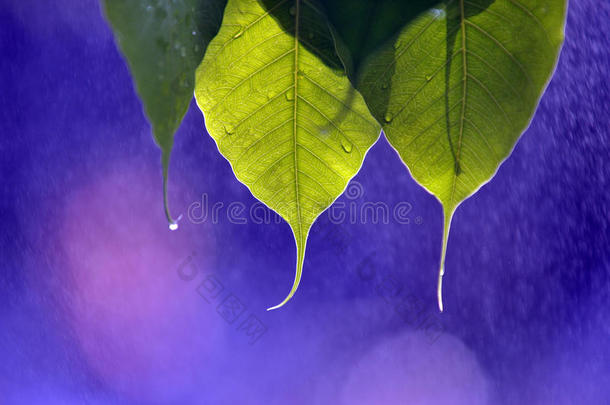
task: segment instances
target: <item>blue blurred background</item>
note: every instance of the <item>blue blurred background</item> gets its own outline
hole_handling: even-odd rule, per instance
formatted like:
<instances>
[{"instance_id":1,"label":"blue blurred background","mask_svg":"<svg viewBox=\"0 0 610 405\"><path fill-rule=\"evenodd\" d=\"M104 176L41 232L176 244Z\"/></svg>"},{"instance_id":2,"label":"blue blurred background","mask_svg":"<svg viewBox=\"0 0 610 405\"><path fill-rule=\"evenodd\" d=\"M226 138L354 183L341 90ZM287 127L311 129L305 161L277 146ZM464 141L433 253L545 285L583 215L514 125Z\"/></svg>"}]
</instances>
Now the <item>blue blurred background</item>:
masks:
<instances>
[{"instance_id":1,"label":"blue blurred background","mask_svg":"<svg viewBox=\"0 0 610 405\"><path fill-rule=\"evenodd\" d=\"M554 77L530 126L494 179L460 207L455 216L448 248L444 314L437 314L435 292L441 237L441 206L413 181L383 137L372 149L347 193L336 202L337 211L360 213L368 202L404 207L400 222L392 215L387 224L346 220L336 225L324 213L311 228L302 284L294 299L280 311L264 311L284 298L292 282L295 258L294 241L289 227L271 214L265 224L256 224L248 210L262 214L246 187L240 184L205 129L202 115L193 102L177 135L170 175L170 199L174 214L184 214L178 231L170 232L162 210L160 158L126 66L95 0L1 0L0 5L0 129L1 139L0 404L610 404L610 35L610 1L571 0L564 48Z\"/></svg>"}]
</instances>

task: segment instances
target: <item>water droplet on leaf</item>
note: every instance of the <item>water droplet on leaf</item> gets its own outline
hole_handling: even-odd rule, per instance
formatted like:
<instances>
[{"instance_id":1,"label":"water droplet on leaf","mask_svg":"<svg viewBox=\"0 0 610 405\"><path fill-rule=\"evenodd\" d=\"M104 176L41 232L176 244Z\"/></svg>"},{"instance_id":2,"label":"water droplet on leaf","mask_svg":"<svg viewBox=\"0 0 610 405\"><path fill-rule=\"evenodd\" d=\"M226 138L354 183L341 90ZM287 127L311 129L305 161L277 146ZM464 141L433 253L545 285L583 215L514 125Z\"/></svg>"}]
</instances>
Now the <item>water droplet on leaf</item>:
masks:
<instances>
[{"instance_id":1,"label":"water droplet on leaf","mask_svg":"<svg viewBox=\"0 0 610 405\"><path fill-rule=\"evenodd\" d=\"M235 34L234 34L233 38L236 39L243 35L244 31L244 28L242 27L240 27L239 31Z\"/></svg>"},{"instance_id":2,"label":"water droplet on leaf","mask_svg":"<svg viewBox=\"0 0 610 405\"><path fill-rule=\"evenodd\" d=\"M353 146L351 142L346 139L341 139L341 146L343 150L347 153L351 153Z\"/></svg>"},{"instance_id":3,"label":"water droplet on leaf","mask_svg":"<svg viewBox=\"0 0 610 405\"><path fill-rule=\"evenodd\" d=\"M232 125L228 124L225 124L224 127L225 131L228 135L232 135L235 131L235 129Z\"/></svg>"},{"instance_id":4,"label":"water droplet on leaf","mask_svg":"<svg viewBox=\"0 0 610 405\"><path fill-rule=\"evenodd\" d=\"M169 228L172 232L173 231L177 230L179 226L178 225L177 223L171 223L169 224Z\"/></svg>"},{"instance_id":5,"label":"water droplet on leaf","mask_svg":"<svg viewBox=\"0 0 610 405\"><path fill-rule=\"evenodd\" d=\"M388 123L392 121L393 117L393 115L392 114L388 112L388 114L387 112L384 118L387 123L388 121Z\"/></svg>"}]
</instances>

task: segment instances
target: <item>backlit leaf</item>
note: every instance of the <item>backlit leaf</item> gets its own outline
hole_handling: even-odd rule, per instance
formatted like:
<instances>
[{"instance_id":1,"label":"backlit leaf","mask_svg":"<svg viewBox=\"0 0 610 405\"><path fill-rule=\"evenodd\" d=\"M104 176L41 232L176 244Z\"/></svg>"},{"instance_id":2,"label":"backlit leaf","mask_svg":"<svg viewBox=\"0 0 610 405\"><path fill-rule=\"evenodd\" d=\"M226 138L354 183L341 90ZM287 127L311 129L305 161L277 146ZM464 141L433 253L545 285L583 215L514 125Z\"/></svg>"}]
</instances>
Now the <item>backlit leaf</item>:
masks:
<instances>
[{"instance_id":1,"label":"backlit leaf","mask_svg":"<svg viewBox=\"0 0 610 405\"><path fill-rule=\"evenodd\" d=\"M361 96L357 95L346 105L351 85L335 52L334 43L324 16L314 4L305 0L284 0L259 2L255 0L229 0L220 31L210 45L202 63L197 71L196 98L205 118L207 130L217 143L219 150L230 162L237 178L249 187L253 195L282 216L292 228L297 246L296 276L290 293L276 308L286 303L293 295L300 281L308 232L316 218L343 192L350 178L358 172L367 151L378 138L381 128L370 114Z\"/></svg>"},{"instance_id":2,"label":"backlit leaf","mask_svg":"<svg viewBox=\"0 0 610 405\"><path fill-rule=\"evenodd\" d=\"M459 204L493 176L501 163L511 152L518 138L528 125L544 88L554 68L562 41L566 7L565 0L453 0L437 8L433 8L407 25L393 41L371 56L367 62L357 87L364 97L374 116L382 123L385 134L417 181L441 201L444 211L444 228L438 288L439 307L442 311L441 288L448 234L453 213Z\"/></svg>"}]
</instances>

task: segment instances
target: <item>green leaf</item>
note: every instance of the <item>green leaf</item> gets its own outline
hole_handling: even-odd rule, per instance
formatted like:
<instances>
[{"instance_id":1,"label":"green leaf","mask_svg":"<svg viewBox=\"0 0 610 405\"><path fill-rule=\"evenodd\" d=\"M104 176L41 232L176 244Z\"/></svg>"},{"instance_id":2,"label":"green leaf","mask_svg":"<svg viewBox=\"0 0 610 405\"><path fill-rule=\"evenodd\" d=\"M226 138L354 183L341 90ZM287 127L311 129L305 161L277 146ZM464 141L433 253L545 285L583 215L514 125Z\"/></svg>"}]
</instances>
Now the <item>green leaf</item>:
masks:
<instances>
[{"instance_id":1,"label":"green leaf","mask_svg":"<svg viewBox=\"0 0 610 405\"><path fill-rule=\"evenodd\" d=\"M114 32L117 41L128 62L148 118L152 126L155 139L162 151L163 180L165 211L172 228L175 224L170 215L167 203L167 175L174 134L178 128L187 110L193 96L195 71L202 59L207 46L219 28L226 0L176 0L172 1L156 0L104 0L105 12Z\"/></svg>"},{"instance_id":2,"label":"green leaf","mask_svg":"<svg viewBox=\"0 0 610 405\"><path fill-rule=\"evenodd\" d=\"M307 0L280 0L266 7L255 0L229 0L220 31L211 43L197 74L196 99L205 117L207 129L216 142L220 151L230 162L237 178L249 188L252 194L284 218L293 229L297 250L296 276L290 293L276 308L285 304L293 295L300 281L308 232L315 219L343 192L349 180L360 168L366 152L379 137L381 127L370 114L361 96L357 94L347 106L345 102L350 92L351 85L334 50L334 44L325 19L318 9Z\"/></svg>"},{"instance_id":3,"label":"green leaf","mask_svg":"<svg viewBox=\"0 0 610 405\"><path fill-rule=\"evenodd\" d=\"M562 40L566 6L564 0L453 0L422 15L404 28L393 42L372 56L366 64L358 86L374 116L382 123L385 134L417 181L441 201L444 211L444 227L438 288L439 307L442 311L442 280L450 221L457 206L493 177L501 162L508 157L520 135L527 127L555 65Z\"/></svg>"}]
</instances>

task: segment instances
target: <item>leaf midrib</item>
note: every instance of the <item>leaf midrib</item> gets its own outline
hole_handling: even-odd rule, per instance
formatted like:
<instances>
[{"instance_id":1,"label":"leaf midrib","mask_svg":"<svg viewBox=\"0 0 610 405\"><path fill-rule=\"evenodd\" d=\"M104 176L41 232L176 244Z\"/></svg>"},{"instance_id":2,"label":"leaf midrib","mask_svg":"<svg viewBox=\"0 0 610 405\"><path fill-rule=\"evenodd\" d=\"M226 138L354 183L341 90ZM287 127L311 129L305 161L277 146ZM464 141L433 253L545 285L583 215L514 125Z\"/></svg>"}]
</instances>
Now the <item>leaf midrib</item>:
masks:
<instances>
[{"instance_id":1,"label":"leaf midrib","mask_svg":"<svg viewBox=\"0 0 610 405\"><path fill-rule=\"evenodd\" d=\"M300 0L295 0L295 22L294 45L294 96L293 101L294 105L293 112L293 129L294 151L294 162L295 184L295 200L297 213L298 231L297 245L302 244L302 221L300 209L300 199L299 188L298 171L297 146L298 142L297 135L297 131L298 127L297 122L297 112L299 95L298 92L298 81L299 59L299 28L300 6ZM299 250L301 246L297 246L297 250Z\"/></svg>"},{"instance_id":2,"label":"leaf midrib","mask_svg":"<svg viewBox=\"0 0 610 405\"><path fill-rule=\"evenodd\" d=\"M449 206L452 206L455 194L455 190L458 176L460 171L460 157L464 127L464 122L466 106L468 70L467 64L466 39L465 23L464 0L460 0L460 15L461 37L462 69L463 73L462 78L462 99L461 103L460 126L455 159L453 182Z\"/></svg>"}]
</instances>

